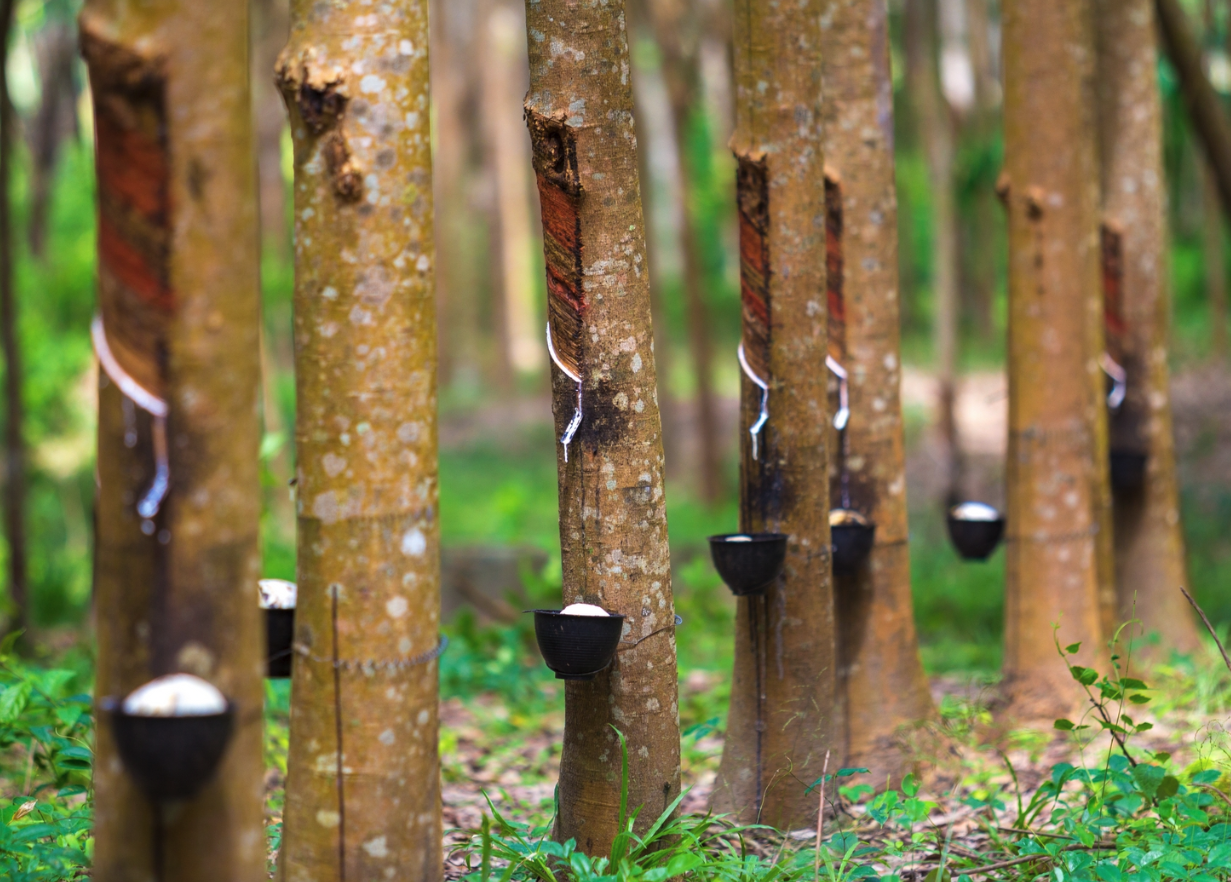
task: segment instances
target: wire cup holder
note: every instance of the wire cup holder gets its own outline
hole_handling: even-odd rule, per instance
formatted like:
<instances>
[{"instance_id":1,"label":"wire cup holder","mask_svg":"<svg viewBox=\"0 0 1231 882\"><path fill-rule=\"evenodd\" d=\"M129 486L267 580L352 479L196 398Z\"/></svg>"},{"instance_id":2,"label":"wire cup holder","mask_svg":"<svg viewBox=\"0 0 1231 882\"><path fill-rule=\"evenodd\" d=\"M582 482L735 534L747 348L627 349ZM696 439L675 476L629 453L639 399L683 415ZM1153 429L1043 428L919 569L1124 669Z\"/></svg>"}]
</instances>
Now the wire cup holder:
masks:
<instances>
[{"instance_id":1,"label":"wire cup holder","mask_svg":"<svg viewBox=\"0 0 1231 882\"><path fill-rule=\"evenodd\" d=\"M577 401L574 415L559 440L563 448L564 463L568 463L568 453L569 445L574 437L582 421L583 415L583 387L581 377L563 364L555 350L550 321L546 326L546 339L548 351L552 361L564 374L577 384Z\"/></svg>"},{"instance_id":2,"label":"wire cup holder","mask_svg":"<svg viewBox=\"0 0 1231 882\"><path fill-rule=\"evenodd\" d=\"M124 370L110 349L101 315L95 315L91 325L92 342L101 367L111 381L115 383L125 397L135 405L151 415L153 423L152 429L155 463L155 474L150 486L136 505L137 513L147 521L157 515L168 491L170 474L167 447L166 424L168 406L165 400L148 391ZM129 446L135 444L135 436ZM126 444L130 438L126 435Z\"/></svg>"}]
</instances>

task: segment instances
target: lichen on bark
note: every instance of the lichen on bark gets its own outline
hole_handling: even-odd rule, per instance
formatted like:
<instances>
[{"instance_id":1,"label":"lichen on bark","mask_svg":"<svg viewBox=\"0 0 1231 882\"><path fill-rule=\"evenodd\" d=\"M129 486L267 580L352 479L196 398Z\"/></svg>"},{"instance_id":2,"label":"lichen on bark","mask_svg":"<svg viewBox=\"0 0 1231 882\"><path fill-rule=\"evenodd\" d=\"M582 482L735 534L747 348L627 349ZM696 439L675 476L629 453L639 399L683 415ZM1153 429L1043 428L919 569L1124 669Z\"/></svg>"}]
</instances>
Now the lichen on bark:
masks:
<instances>
[{"instance_id":1,"label":"lichen on bark","mask_svg":"<svg viewBox=\"0 0 1231 882\"><path fill-rule=\"evenodd\" d=\"M439 879L442 874L438 717L439 545L437 501L436 351L429 112L427 3L411 0L377 10L361 2L320 3L294 0L290 41L279 59L277 77L290 115L295 151L295 267L294 330L297 394L298 595L288 772L280 873L287 882L376 878Z\"/></svg>"},{"instance_id":2,"label":"lichen on bark","mask_svg":"<svg viewBox=\"0 0 1231 882\"><path fill-rule=\"evenodd\" d=\"M717 810L787 829L816 821L817 801L806 789L819 777L827 751L841 755L828 517L828 444L825 193L822 153L820 0L778 7L742 0L735 7L736 128L731 145L736 156L744 346L749 365L769 386L769 420L759 435L757 459L753 458L749 431L760 412L761 390L745 377L741 386L740 528L745 531L775 531L789 535L785 574L761 596L738 600L732 694L724 752L711 804Z\"/></svg>"},{"instance_id":3,"label":"lichen on bark","mask_svg":"<svg viewBox=\"0 0 1231 882\"><path fill-rule=\"evenodd\" d=\"M525 104L542 207L550 328L559 355L583 382L582 420L567 457L558 445L559 506L565 603L588 602L628 617L615 662L591 681L568 681L556 838L575 840L587 854L606 855L618 830L621 751L615 728L628 738L630 808L640 807L637 828L644 831L679 794L680 781L675 632L665 505L663 456L628 53L622 2L578 4L564 0L527 0L530 89ZM577 385L560 370L553 370L553 404L557 433L563 433L577 406Z\"/></svg>"}]
</instances>

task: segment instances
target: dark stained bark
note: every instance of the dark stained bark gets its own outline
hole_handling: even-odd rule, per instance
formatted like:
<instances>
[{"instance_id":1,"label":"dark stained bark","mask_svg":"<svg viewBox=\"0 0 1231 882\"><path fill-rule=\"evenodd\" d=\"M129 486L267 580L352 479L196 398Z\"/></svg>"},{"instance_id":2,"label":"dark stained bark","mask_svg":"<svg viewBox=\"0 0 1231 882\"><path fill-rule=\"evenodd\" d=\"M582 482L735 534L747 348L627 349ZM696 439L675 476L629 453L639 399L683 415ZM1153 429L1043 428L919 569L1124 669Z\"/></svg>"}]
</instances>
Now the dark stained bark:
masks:
<instances>
[{"instance_id":1,"label":"dark stained bark","mask_svg":"<svg viewBox=\"0 0 1231 882\"><path fill-rule=\"evenodd\" d=\"M913 614L909 561L904 436L900 394L898 247L888 17L884 0L825 0L821 50L826 90L824 157L830 170L829 350L850 375L850 416L838 469L831 468L831 507L853 507L876 524L875 546L866 565L853 575L835 575L840 690L845 709L847 766L869 768L875 786L894 786L905 770L905 755L897 736L899 728L932 717L933 707L919 652ZM846 469L847 502L841 503L842 468Z\"/></svg>"},{"instance_id":2,"label":"dark stained bark","mask_svg":"<svg viewBox=\"0 0 1231 882\"><path fill-rule=\"evenodd\" d=\"M5 362L5 413L3 477L5 540L7 544L9 599L15 609L11 627L24 630L29 627L27 554L25 527L26 478L26 454L24 438L23 372L14 284L14 270L10 192L14 124L17 117L9 97L7 70L8 48L14 10L14 0L0 0L0 144L0 343L3 347Z\"/></svg>"},{"instance_id":3,"label":"dark stained bark","mask_svg":"<svg viewBox=\"0 0 1231 882\"><path fill-rule=\"evenodd\" d=\"M298 596L286 803L280 873L287 882L378 879L439 880L442 874L438 717L439 578L433 221L429 112L428 10L426 0L408 0L376 12L367 3L293 0L291 38L279 59L277 77L289 112L295 148L295 347L297 392Z\"/></svg>"},{"instance_id":4,"label":"dark stained bark","mask_svg":"<svg viewBox=\"0 0 1231 882\"><path fill-rule=\"evenodd\" d=\"M1105 278L1115 269L1116 297L1108 299L1105 310L1107 349L1128 374L1127 396L1109 424L1111 450L1148 454L1146 482L1142 488L1114 492L1115 577L1117 601L1105 630L1139 618L1133 634L1158 633L1162 642L1152 654L1164 657L1173 650L1189 652L1199 645L1196 623L1177 586L1188 585L1176 476L1167 355L1170 312L1167 277L1166 182L1162 159L1162 108L1157 82L1157 52L1151 0L1098 0L1096 5L1099 43L1099 118L1101 142L1103 207L1108 230L1104 236L1119 245L1114 267L1105 265ZM1214 218L1221 248L1220 216Z\"/></svg>"},{"instance_id":5,"label":"dark stained bark","mask_svg":"<svg viewBox=\"0 0 1231 882\"><path fill-rule=\"evenodd\" d=\"M714 809L786 829L816 822L817 799L804 791L819 777L827 751L842 755L842 716L836 689L836 649L828 515L828 438L825 202L821 106L822 2L814 0L779 7L748 0L735 5L734 45L735 49L736 127L731 144L736 157L744 350L751 368L769 387L769 419L760 433L754 458L748 429L758 420L762 390L745 376L741 396L741 531L776 531L789 535L785 572L763 595L739 599L736 619L734 672L726 741L712 800Z\"/></svg>"},{"instance_id":6,"label":"dark stained bark","mask_svg":"<svg viewBox=\"0 0 1231 882\"><path fill-rule=\"evenodd\" d=\"M1009 221L1009 437L1007 477L1005 684L1009 715L1024 720L1051 719L1071 713L1080 696L1054 646L1053 624L1058 622L1060 644L1083 643L1077 662L1097 667L1103 650L1099 592L1110 584L1100 543L1111 528L1103 513L1107 490L1105 382L1097 363L1103 344L1099 235L1099 180L1094 82L1094 25L1088 4L1057 4L1047 0L1006 0L1004 7L1005 161L1004 189Z\"/></svg>"},{"instance_id":7,"label":"dark stained bark","mask_svg":"<svg viewBox=\"0 0 1231 882\"><path fill-rule=\"evenodd\" d=\"M95 851L92 878L101 882L143 882L155 877L196 882L264 879L262 708L263 654L256 586L259 570L258 393L259 260L249 89L246 3L231 0L209 4L89 0L81 17L81 44L90 72L94 109L99 215L99 351L115 360L100 376L95 596L98 637L96 696L118 698L156 676L181 670L210 680L235 707L235 728L217 775L196 798L161 811L163 867L154 866L155 813L122 769L105 715L100 714L95 755ZM166 451L170 489L154 512L156 465L159 447ZM166 411L165 446L156 420L136 405L161 400Z\"/></svg>"},{"instance_id":8,"label":"dark stained bark","mask_svg":"<svg viewBox=\"0 0 1231 882\"><path fill-rule=\"evenodd\" d=\"M591 681L568 681L556 838L576 838L580 850L597 855L608 854L618 826L621 751L614 728L628 737L630 808L641 807L637 828L645 830L679 794L680 780L675 628L664 492L664 467L628 54L623 1L582 6L567 0L532 0L526 4L530 82L525 108L541 202L551 334L562 364L582 380L582 421L567 453L558 446L559 506L565 603L587 602L628 617L615 662ZM556 430L563 435L578 405L578 385L560 369L552 371Z\"/></svg>"}]
</instances>

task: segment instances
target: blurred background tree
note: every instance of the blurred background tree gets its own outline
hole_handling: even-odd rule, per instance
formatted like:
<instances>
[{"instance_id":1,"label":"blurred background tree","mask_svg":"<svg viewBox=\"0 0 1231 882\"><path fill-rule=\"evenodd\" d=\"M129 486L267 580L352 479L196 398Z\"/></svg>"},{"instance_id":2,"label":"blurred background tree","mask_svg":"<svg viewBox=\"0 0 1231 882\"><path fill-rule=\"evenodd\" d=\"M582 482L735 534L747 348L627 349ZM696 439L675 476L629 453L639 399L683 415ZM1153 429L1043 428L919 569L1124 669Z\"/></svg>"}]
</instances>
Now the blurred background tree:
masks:
<instances>
[{"instance_id":1,"label":"blurred background tree","mask_svg":"<svg viewBox=\"0 0 1231 882\"><path fill-rule=\"evenodd\" d=\"M947 434L938 429L941 319L950 321L953 429L961 444L961 495L1003 503L1006 222L994 190L1001 169L1000 4L995 0L917 0L935 6L928 15L915 14L916 0L889 0L899 218L903 371L913 584L921 645L929 672L997 670L1001 657L1003 576L1001 564L962 566L944 541L941 507L952 488ZM447 0L432 6L433 138L437 217L441 379L441 514L447 611L502 593L525 561L559 553L542 310L545 299L537 197L529 177L529 142L520 112L526 84L523 5L515 0ZM735 516L739 309L735 221L729 4L720 0L673 0L670 33L633 3L629 25L657 325L655 331L669 473L669 519L681 612L730 617L732 610L704 560L704 535L733 528ZM88 329L95 302L93 129L81 60L65 46L78 0L16 0L8 44L7 85L14 112L10 178L16 340L23 354L21 438L27 451L26 548L29 618L41 643L62 646L78 641L90 610L95 384ZM1216 355L1226 351L1225 228L1202 171L1202 157L1173 66L1160 57L1172 309L1171 365L1182 510L1189 573L1198 599L1218 622L1231 621L1231 553L1224 539L1231 513L1231 382ZM272 56L286 39L286 0L259 0L253 6L253 85L262 197L265 401L263 538L267 575L294 576L293 454L286 433L294 418L291 333L290 138L272 88ZM1204 67L1223 105L1231 94L1226 0L1181 0L1190 30L1200 35ZM728 670L730 645L697 629L698 639L681 641L682 665L701 663ZM0 543L0 592L8 618L14 617L13 548ZM949 161L938 165L926 131L940 121L951 140ZM915 83L921 77L934 81L938 107L927 117ZM951 220L940 226L944 199L952 199ZM938 308L947 287L956 308Z\"/></svg>"}]
</instances>

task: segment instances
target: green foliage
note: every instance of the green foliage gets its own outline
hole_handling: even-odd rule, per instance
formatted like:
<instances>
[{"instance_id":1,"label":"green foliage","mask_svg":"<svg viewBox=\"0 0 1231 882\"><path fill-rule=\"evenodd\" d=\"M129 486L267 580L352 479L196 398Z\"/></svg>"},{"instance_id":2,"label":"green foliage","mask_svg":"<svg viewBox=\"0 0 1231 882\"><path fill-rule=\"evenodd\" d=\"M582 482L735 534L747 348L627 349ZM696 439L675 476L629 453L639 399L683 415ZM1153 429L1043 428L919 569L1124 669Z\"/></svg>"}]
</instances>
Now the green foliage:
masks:
<instances>
[{"instance_id":1,"label":"green foliage","mask_svg":"<svg viewBox=\"0 0 1231 882\"><path fill-rule=\"evenodd\" d=\"M17 882L55 882L84 875L91 858L92 793L90 789L92 706L91 695L81 693L81 678L75 671L57 668L45 669L24 664L12 656L12 637L0 647L0 756L22 758L14 769L0 762L0 775L13 783L4 790L17 793L0 806L0 878Z\"/></svg>"}]
</instances>

